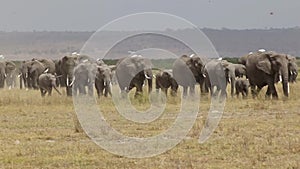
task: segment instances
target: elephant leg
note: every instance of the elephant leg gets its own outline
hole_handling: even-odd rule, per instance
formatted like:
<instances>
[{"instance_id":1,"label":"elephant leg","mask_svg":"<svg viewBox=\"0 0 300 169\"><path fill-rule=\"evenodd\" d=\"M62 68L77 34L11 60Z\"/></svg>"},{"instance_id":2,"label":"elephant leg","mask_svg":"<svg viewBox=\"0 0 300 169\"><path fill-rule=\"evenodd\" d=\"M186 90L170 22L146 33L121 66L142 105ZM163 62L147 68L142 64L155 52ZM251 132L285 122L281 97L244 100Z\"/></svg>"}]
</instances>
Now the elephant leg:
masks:
<instances>
[{"instance_id":1,"label":"elephant leg","mask_svg":"<svg viewBox=\"0 0 300 169\"><path fill-rule=\"evenodd\" d=\"M270 99L271 93L271 89L269 85L267 88L267 90L265 96L266 99Z\"/></svg>"},{"instance_id":2,"label":"elephant leg","mask_svg":"<svg viewBox=\"0 0 300 169\"><path fill-rule=\"evenodd\" d=\"M44 89L40 88L41 96L44 97L46 93L46 91Z\"/></svg>"},{"instance_id":3,"label":"elephant leg","mask_svg":"<svg viewBox=\"0 0 300 169\"><path fill-rule=\"evenodd\" d=\"M251 93L254 100L257 96L256 86L255 85L251 85Z\"/></svg>"},{"instance_id":4,"label":"elephant leg","mask_svg":"<svg viewBox=\"0 0 300 169\"><path fill-rule=\"evenodd\" d=\"M67 96L72 96L72 87L70 86L66 86L66 90ZM76 94L76 90L74 86L74 88Z\"/></svg>"},{"instance_id":5,"label":"elephant leg","mask_svg":"<svg viewBox=\"0 0 300 169\"><path fill-rule=\"evenodd\" d=\"M187 91L188 87L184 86L183 89L183 96L186 97L187 95Z\"/></svg>"},{"instance_id":6,"label":"elephant leg","mask_svg":"<svg viewBox=\"0 0 300 169\"><path fill-rule=\"evenodd\" d=\"M86 95L86 93L85 86L80 84L81 85L78 85L79 90L79 94Z\"/></svg>"},{"instance_id":7,"label":"elephant leg","mask_svg":"<svg viewBox=\"0 0 300 169\"><path fill-rule=\"evenodd\" d=\"M269 91L270 93L269 98L270 96L271 95L273 99L278 99L278 96L274 83L272 83L268 86L268 90L269 89L271 90Z\"/></svg>"},{"instance_id":8,"label":"elephant leg","mask_svg":"<svg viewBox=\"0 0 300 169\"><path fill-rule=\"evenodd\" d=\"M234 95L235 82L235 78L231 78L231 97L235 96Z\"/></svg>"},{"instance_id":9,"label":"elephant leg","mask_svg":"<svg viewBox=\"0 0 300 169\"><path fill-rule=\"evenodd\" d=\"M51 86L48 90L48 96L51 96L52 92L52 88Z\"/></svg>"},{"instance_id":10,"label":"elephant leg","mask_svg":"<svg viewBox=\"0 0 300 169\"><path fill-rule=\"evenodd\" d=\"M190 95L193 96L194 96L195 92L195 85L191 85L190 88Z\"/></svg>"},{"instance_id":11,"label":"elephant leg","mask_svg":"<svg viewBox=\"0 0 300 169\"><path fill-rule=\"evenodd\" d=\"M162 90L165 94L166 98L167 96L167 88L162 88Z\"/></svg>"},{"instance_id":12,"label":"elephant leg","mask_svg":"<svg viewBox=\"0 0 300 169\"><path fill-rule=\"evenodd\" d=\"M239 92L240 94L239 90L236 89L236 95L238 99L239 97Z\"/></svg>"},{"instance_id":13,"label":"elephant leg","mask_svg":"<svg viewBox=\"0 0 300 169\"><path fill-rule=\"evenodd\" d=\"M88 92L89 96L93 96L94 92L92 83L91 85L90 83L88 86Z\"/></svg>"}]
</instances>

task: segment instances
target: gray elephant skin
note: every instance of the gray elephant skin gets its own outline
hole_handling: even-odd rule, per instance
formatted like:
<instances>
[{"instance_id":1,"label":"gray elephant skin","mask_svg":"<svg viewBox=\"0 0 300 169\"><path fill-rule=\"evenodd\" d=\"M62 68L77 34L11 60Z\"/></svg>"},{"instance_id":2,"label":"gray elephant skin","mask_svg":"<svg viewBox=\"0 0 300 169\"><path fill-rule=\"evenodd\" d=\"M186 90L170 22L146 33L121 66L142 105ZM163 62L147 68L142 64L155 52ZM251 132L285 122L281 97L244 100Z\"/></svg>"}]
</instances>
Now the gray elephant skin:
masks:
<instances>
[{"instance_id":1,"label":"gray elephant skin","mask_svg":"<svg viewBox=\"0 0 300 169\"><path fill-rule=\"evenodd\" d=\"M21 74L20 81L20 88L22 88L23 81L25 86L25 87L29 88L38 89L39 87L38 82L38 78L41 74L45 72L54 74L55 72L55 64L52 60L48 59L33 59L30 61L23 61L21 65L21 71L20 69Z\"/></svg>"},{"instance_id":2,"label":"gray elephant skin","mask_svg":"<svg viewBox=\"0 0 300 169\"><path fill-rule=\"evenodd\" d=\"M175 61L172 67L172 69L173 75L179 85L183 87L183 95L186 96L189 88L189 92L193 95L195 92L195 87L196 83L199 83L201 92L202 93L208 92L208 91L207 87L203 84L205 84L205 79L203 75L203 70L204 64L200 58L200 57L193 55L189 56L185 55L183 55ZM188 76L192 73L192 77Z\"/></svg>"},{"instance_id":3,"label":"gray elephant skin","mask_svg":"<svg viewBox=\"0 0 300 169\"><path fill-rule=\"evenodd\" d=\"M259 92L264 86L268 86L266 94L266 98L270 98L271 97L277 100L278 96L275 86L276 80L279 74L282 76L282 84L284 96L288 97L289 93L289 74L288 65L290 61L289 57L287 55L274 52L258 52L248 56L246 62L247 76L249 80L253 97L256 97Z\"/></svg>"},{"instance_id":4,"label":"gray elephant skin","mask_svg":"<svg viewBox=\"0 0 300 169\"><path fill-rule=\"evenodd\" d=\"M241 79L245 74L246 76L246 66L241 64L237 64L231 63L225 60L223 61L222 59L222 64L224 68L228 84L229 82L231 86L231 95L233 98L235 91L234 93L235 87L235 81L236 77L240 77Z\"/></svg>"},{"instance_id":5,"label":"gray elephant skin","mask_svg":"<svg viewBox=\"0 0 300 169\"><path fill-rule=\"evenodd\" d=\"M205 65L204 70L205 80L206 84L210 90L212 96L216 96L220 94L220 101L222 101L226 98L227 94L226 90L227 82L225 71L223 66L220 60L216 60L214 59L210 61Z\"/></svg>"},{"instance_id":6,"label":"gray elephant skin","mask_svg":"<svg viewBox=\"0 0 300 169\"><path fill-rule=\"evenodd\" d=\"M152 76L153 78L152 69L153 66L150 60L139 55L134 55L119 60L117 64L116 65L116 75L121 92L129 92L131 89L136 88L136 90L135 97L136 97L142 94L143 90L142 88L145 80L146 78L148 82L148 92L150 93L152 90Z\"/></svg>"},{"instance_id":7,"label":"gray elephant skin","mask_svg":"<svg viewBox=\"0 0 300 169\"><path fill-rule=\"evenodd\" d=\"M17 68L15 63L11 61L7 61L5 62L6 64L5 70L6 76L6 80L5 78L6 84L6 86L10 89L15 87L16 85L17 69Z\"/></svg>"},{"instance_id":8,"label":"gray elephant skin","mask_svg":"<svg viewBox=\"0 0 300 169\"><path fill-rule=\"evenodd\" d=\"M60 66L62 83L61 85L66 87L66 90L67 96L72 96L72 87L71 83L73 79L74 76L73 75L74 68L76 67L78 63L77 56L76 56L70 55L72 56L64 56L61 60Z\"/></svg>"},{"instance_id":9,"label":"gray elephant skin","mask_svg":"<svg viewBox=\"0 0 300 169\"><path fill-rule=\"evenodd\" d=\"M95 81L95 86L97 93L98 97L100 97L104 95L106 98L108 95L112 96L111 89L112 82L111 81L112 74L111 69L108 65L104 64L100 64L102 65L97 67L97 71Z\"/></svg>"},{"instance_id":10,"label":"gray elephant skin","mask_svg":"<svg viewBox=\"0 0 300 169\"><path fill-rule=\"evenodd\" d=\"M164 70L159 72L158 72L155 77L156 77L156 81L155 81L157 93L158 92L160 88L165 94L167 96L168 89L170 88L171 90L171 96L176 96L178 88L178 85L176 81L173 77L172 70Z\"/></svg>"},{"instance_id":11,"label":"gray elephant skin","mask_svg":"<svg viewBox=\"0 0 300 169\"><path fill-rule=\"evenodd\" d=\"M39 86L41 94L42 98L43 97L48 93L48 96L51 96L52 90L53 87L57 92L60 96L61 95L60 91L57 88L56 83L56 79L55 75L48 73L44 73L40 75L38 79Z\"/></svg>"},{"instance_id":12,"label":"gray elephant skin","mask_svg":"<svg viewBox=\"0 0 300 169\"><path fill-rule=\"evenodd\" d=\"M6 65L6 63L4 62L0 62L0 88L4 88L6 75L5 71Z\"/></svg>"},{"instance_id":13,"label":"gray elephant skin","mask_svg":"<svg viewBox=\"0 0 300 169\"><path fill-rule=\"evenodd\" d=\"M89 96L93 96L94 91L95 79L97 71L97 64L89 61L87 61L77 65L74 69L73 77L74 77L70 85L72 86L72 93L75 97L78 93L81 95L85 95L87 94L86 89L87 86L88 90L88 94Z\"/></svg>"},{"instance_id":14,"label":"gray elephant skin","mask_svg":"<svg viewBox=\"0 0 300 169\"><path fill-rule=\"evenodd\" d=\"M236 95L238 99L239 98L239 94L241 93L243 98L246 98L248 95L250 84L248 80L249 79L244 79L238 78L235 82Z\"/></svg>"}]
</instances>

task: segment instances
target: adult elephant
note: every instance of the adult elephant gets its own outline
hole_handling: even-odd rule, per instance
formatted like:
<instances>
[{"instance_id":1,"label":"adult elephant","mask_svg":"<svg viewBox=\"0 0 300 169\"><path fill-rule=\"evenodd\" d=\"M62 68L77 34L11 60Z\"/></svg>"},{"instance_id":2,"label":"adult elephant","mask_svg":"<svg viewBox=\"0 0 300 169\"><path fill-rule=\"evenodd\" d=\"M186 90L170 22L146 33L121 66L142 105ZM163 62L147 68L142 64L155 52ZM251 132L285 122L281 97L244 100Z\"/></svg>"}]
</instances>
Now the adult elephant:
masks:
<instances>
[{"instance_id":1,"label":"adult elephant","mask_svg":"<svg viewBox=\"0 0 300 169\"><path fill-rule=\"evenodd\" d=\"M31 88L32 88L30 76L29 78L28 73L28 69L31 63L31 61L22 61L20 68L19 81L20 79L20 89L24 88L23 87L23 83L24 85L24 86L26 89Z\"/></svg>"},{"instance_id":2,"label":"adult elephant","mask_svg":"<svg viewBox=\"0 0 300 169\"><path fill-rule=\"evenodd\" d=\"M34 59L31 61L36 61L34 60L38 61L44 65L45 69L47 69L47 73L55 74L56 72L56 67L54 61L50 59L48 59L42 58L44 59Z\"/></svg>"},{"instance_id":3,"label":"adult elephant","mask_svg":"<svg viewBox=\"0 0 300 169\"><path fill-rule=\"evenodd\" d=\"M4 88L5 81L6 75L5 71L6 65L6 63L2 61L0 61L0 88Z\"/></svg>"},{"instance_id":4,"label":"adult elephant","mask_svg":"<svg viewBox=\"0 0 300 169\"><path fill-rule=\"evenodd\" d=\"M117 64L116 65L116 75L118 82L120 88L122 92L124 91L128 92L135 87L136 89L135 97L142 94L143 90L142 88L145 80L146 78L148 82L148 92L150 93L152 90L152 76L153 78L152 69L153 65L149 59L145 58L140 55L134 55L119 60Z\"/></svg>"},{"instance_id":5,"label":"adult elephant","mask_svg":"<svg viewBox=\"0 0 300 169\"><path fill-rule=\"evenodd\" d=\"M88 94L91 96L93 96L94 91L95 79L97 71L97 65L98 64L87 61L79 64L74 68L74 77L70 85L74 84L72 92L74 94L72 95L77 95L77 92L79 92L79 94L85 95L86 93L86 87L88 87Z\"/></svg>"},{"instance_id":6,"label":"adult elephant","mask_svg":"<svg viewBox=\"0 0 300 169\"><path fill-rule=\"evenodd\" d=\"M175 79L176 79L177 83L183 87L183 95L186 96L188 88L189 88L191 94L194 94L195 90L195 84L199 82L200 86L201 93L207 92L207 89L204 84L205 84L205 78L203 75L203 68L204 64L200 58L200 57L193 55L190 56L184 55L175 61L172 67L173 74ZM194 78L187 76L186 72L188 72L189 70L193 74Z\"/></svg>"},{"instance_id":7,"label":"adult elephant","mask_svg":"<svg viewBox=\"0 0 300 169\"><path fill-rule=\"evenodd\" d=\"M95 81L95 89L96 87L98 97L102 96L103 94L106 98L108 95L112 96L111 89L112 82L111 81L111 70L109 66L105 64L101 64L103 65L97 67L97 71Z\"/></svg>"},{"instance_id":8,"label":"adult elephant","mask_svg":"<svg viewBox=\"0 0 300 169\"><path fill-rule=\"evenodd\" d=\"M206 84L210 90L212 96L216 96L220 94L220 100L222 101L226 98L227 94L226 90L227 82L226 73L222 64L220 60L215 60L215 59L210 61L205 65L204 70L205 80Z\"/></svg>"},{"instance_id":9,"label":"adult elephant","mask_svg":"<svg viewBox=\"0 0 300 169\"><path fill-rule=\"evenodd\" d=\"M42 73L50 71L49 70L49 68L44 64L38 60L33 59L35 60L30 61L28 67L28 74L27 81L32 84L31 85L33 89L39 89L38 82L38 78Z\"/></svg>"},{"instance_id":10,"label":"adult elephant","mask_svg":"<svg viewBox=\"0 0 300 169\"><path fill-rule=\"evenodd\" d=\"M251 57L247 57L246 66L247 72L247 76L249 79L251 90L253 97L256 97L259 92L264 86L268 86L266 94L266 98L270 98L272 95L272 98L277 99L278 95L274 84L276 83L276 79L280 73L281 77L282 75L282 83L284 96L288 97L289 93L289 84L288 80L289 76L288 65L290 61L289 57L287 55L274 52L260 52L255 54L251 55Z\"/></svg>"},{"instance_id":11,"label":"adult elephant","mask_svg":"<svg viewBox=\"0 0 300 169\"><path fill-rule=\"evenodd\" d=\"M77 56L71 55L69 56L65 56L61 59L60 68L62 77L61 75L62 84L61 85L66 87L66 90L67 96L72 96L72 86L71 82L72 82L74 76L73 75L74 68L76 67L78 63Z\"/></svg>"},{"instance_id":12,"label":"adult elephant","mask_svg":"<svg viewBox=\"0 0 300 169\"><path fill-rule=\"evenodd\" d=\"M237 64L231 63L225 60L221 62L223 66L225 69L226 76L227 80L231 85L231 94L232 98L234 96L235 82L236 77L240 77L240 78L246 75L246 66L241 64Z\"/></svg>"},{"instance_id":13,"label":"adult elephant","mask_svg":"<svg viewBox=\"0 0 300 169\"><path fill-rule=\"evenodd\" d=\"M57 87L58 86L65 87L65 83L64 85L63 80L61 77L62 77L61 64L61 60L60 59L54 60L53 61L55 65L56 82Z\"/></svg>"},{"instance_id":14,"label":"adult elephant","mask_svg":"<svg viewBox=\"0 0 300 169\"><path fill-rule=\"evenodd\" d=\"M172 96L176 96L178 88L178 85L176 81L173 77L172 70L164 70L159 72L156 75L156 89L158 93L159 89L160 89L165 93L166 97L167 95L168 88L171 88L171 94Z\"/></svg>"},{"instance_id":15,"label":"adult elephant","mask_svg":"<svg viewBox=\"0 0 300 169\"><path fill-rule=\"evenodd\" d=\"M297 81L296 80L298 75L298 67L296 62L296 58L292 56L288 55L288 59L289 61L288 65L289 77L289 82L293 83Z\"/></svg>"},{"instance_id":16,"label":"adult elephant","mask_svg":"<svg viewBox=\"0 0 300 169\"><path fill-rule=\"evenodd\" d=\"M16 64L11 61L5 61L5 66L6 80L5 78L6 82L6 86L10 89L15 87L16 83L16 75L17 71Z\"/></svg>"}]
</instances>

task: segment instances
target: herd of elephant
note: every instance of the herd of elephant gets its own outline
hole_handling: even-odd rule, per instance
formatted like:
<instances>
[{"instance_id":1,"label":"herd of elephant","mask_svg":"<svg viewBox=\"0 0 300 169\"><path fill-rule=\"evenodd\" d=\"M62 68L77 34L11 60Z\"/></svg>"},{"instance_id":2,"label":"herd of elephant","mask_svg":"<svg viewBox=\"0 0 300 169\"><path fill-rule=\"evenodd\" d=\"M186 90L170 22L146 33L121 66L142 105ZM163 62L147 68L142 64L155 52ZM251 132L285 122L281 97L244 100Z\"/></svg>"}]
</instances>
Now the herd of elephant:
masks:
<instances>
[{"instance_id":1,"label":"herd of elephant","mask_svg":"<svg viewBox=\"0 0 300 169\"><path fill-rule=\"evenodd\" d=\"M155 79L155 86L157 93L160 90L167 95L169 88L172 96L176 96L179 86L183 86L183 96L191 95L195 95L195 85L199 84L201 93L211 93L211 95L220 95L221 99L227 97L226 88L230 83L231 96L242 94L243 97L247 97L249 88L251 88L252 96L255 98L261 89L267 85L266 98L272 98L277 99L278 95L275 87L275 83L282 82L283 92L284 96L288 98L289 92L289 82L295 82L298 74L298 69L295 57L288 55L271 51L260 50L241 57L238 64L231 63L225 60L217 59L205 60L193 54L189 56L184 55L174 61L172 69L160 70L154 76L153 72L154 68L151 60L140 55L134 54L119 60L116 65L107 65L101 60L95 60L85 55L74 53L57 60L45 59L34 59L22 62L18 69L14 62L6 61L0 61L0 88L4 88L4 82L10 88L16 84L16 76L20 76L20 88L35 89L40 89L42 96L51 95L53 87L59 94L61 94L57 87L65 87L67 96L78 95L88 95L93 96L95 87L98 97L112 95L112 84L118 84L121 92L128 93L131 89L136 88L135 96L143 95L143 87L147 82L148 92L152 92L152 85L154 77Z\"/></svg>"}]
</instances>

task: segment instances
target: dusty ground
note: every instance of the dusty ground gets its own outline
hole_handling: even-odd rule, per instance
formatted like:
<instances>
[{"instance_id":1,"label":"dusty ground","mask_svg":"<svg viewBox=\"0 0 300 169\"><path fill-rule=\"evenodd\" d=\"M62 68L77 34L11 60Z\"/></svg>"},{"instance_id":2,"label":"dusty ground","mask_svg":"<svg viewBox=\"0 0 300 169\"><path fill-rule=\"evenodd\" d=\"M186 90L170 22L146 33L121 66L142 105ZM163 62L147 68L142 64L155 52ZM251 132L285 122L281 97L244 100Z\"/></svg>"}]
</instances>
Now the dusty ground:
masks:
<instances>
[{"instance_id":1,"label":"dusty ground","mask_svg":"<svg viewBox=\"0 0 300 169\"><path fill-rule=\"evenodd\" d=\"M197 120L186 139L174 148L160 155L151 158L133 159L111 154L95 144L83 133L75 133L74 120L74 109L72 99L54 93L52 97L41 98L39 91L28 91L16 89L12 90L1 90L0 105L0 168L119 168L224 168L300 168L300 92L300 84L291 84L291 95L288 101L278 100L265 100L262 92L259 98L255 100L251 98L245 100L233 98L228 98L226 102L225 111L218 127L208 141L203 144L198 144L198 138L206 116L209 103L205 98L201 100L200 109ZM167 129L177 115L170 114L150 124L136 124L123 119L117 112L113 105L111 98L97 100L102 107L108 122L119 131L130 136L152 136ZM180 98L168 99L167 111L178 110ZM137 101L131 101L139 109L146 109L148 105L141 104ZM282 96L281 85L277 85L279 95Z\"/></svg>"}]
</instances>

